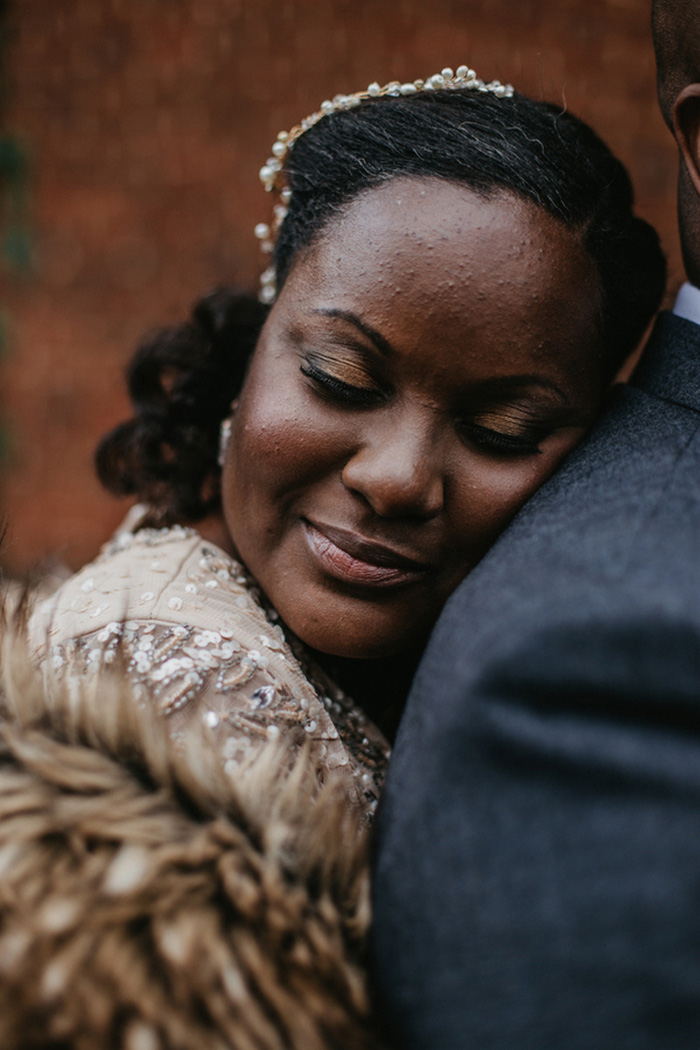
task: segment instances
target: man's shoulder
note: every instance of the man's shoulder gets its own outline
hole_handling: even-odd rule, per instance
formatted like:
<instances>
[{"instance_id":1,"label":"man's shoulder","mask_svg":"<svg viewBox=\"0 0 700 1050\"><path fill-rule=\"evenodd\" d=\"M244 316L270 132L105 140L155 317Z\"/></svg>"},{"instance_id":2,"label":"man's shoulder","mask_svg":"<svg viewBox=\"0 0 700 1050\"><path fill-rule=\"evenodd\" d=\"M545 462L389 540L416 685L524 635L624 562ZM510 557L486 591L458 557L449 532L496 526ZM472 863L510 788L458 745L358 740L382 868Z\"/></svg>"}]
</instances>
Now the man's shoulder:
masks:
<instances>
[{"instance_id":1,"label":"man's shoulder","mask_svg":"<svg viewBox=\"0 0 700 1050\"><path fill-rule=\"evenodd\" d=\"M521 557L523 548L530 550L528 562L539 559L531 568L539 574L569 572L572 583L593 573L608 579L618 578L637 567L648 569L676 561L700 543L700 411L668 401L636 385L618 390L610 407L588 439L571 456L556 475L533 497L484 560L483 567Z\"/></svg>"},{"instance_id":2,"label":"man's shoulder","mask_svg":"<svg viewBox=\"0 0 700 1050\"><path fill-rule=\"evenodd\" d=\"M458 676L527 647L533 639L539 638L538 652L553 651L557 638L576 637L575 651L594 647L604 633L614 648L626 644L629 653L633 638L648 635L693 637L700 646L700 410L691 407L690 381L683 384L683 401L660 392L673 393L665 373L663 346L652 346L653 362L646 364L647 374L617 391L611 405L589 437L524 508L450 600L435 633L425 667L446 666ZM692 346L700 347L700 326L667 315L653 337L668 345L677 360L677 337L685 341L684 360L693 362ZM700 403L700 353L695 394ZM448 652L461 654L445 660Z\"/></svg>"},{"instance_id":3,"label":"man's shoulder","mask_svg":"<svg viewBox=\"0 0 700 1050\"><path fill-rule=\"evenodd\" d=\"M663 312L658 318L631 381L631 385L671 404L700 413L700 324L669 312Z\"/></svg>"},{"instance_id":4,"label":"man's shoulder","mask_svg":"<svg viewBox=\"0 0 700 1050\"><path fill-rule=\"evenodd\" d=\"M652 525L651 518L664 518L663 506L673 493L680 490L686 511L676 524L699 512L697 484L692 481L700 459L700 326L670 313L661 314L631 381L614 389L606 410L586 441L575 450L560 470L526 507L522 516L525 531L546 527L546 519L556 520L563 517L572 527L567 531L557 526L560 541L574 537L585 546L588 535L624 533L630 540L641 519Z\"/></svg>"}]
</instances>

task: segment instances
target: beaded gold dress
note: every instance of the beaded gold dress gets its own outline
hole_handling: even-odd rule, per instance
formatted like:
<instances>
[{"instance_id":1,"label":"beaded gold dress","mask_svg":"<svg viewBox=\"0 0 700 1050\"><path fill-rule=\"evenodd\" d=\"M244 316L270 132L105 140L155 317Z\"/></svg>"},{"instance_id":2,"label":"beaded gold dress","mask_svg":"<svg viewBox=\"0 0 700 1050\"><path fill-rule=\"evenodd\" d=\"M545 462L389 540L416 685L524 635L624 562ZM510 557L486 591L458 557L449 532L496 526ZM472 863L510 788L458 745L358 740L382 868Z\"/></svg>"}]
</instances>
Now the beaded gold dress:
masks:
<instances>
[{"instance_id":1,"label":"beaded gold dress","mask_svg":"<svg viewBox=\"0 0 700 1050\"><path fill-rule=\"evenodd\" d=\"M85 676L120 661L126 665L138 702L153 703L167 721L171 735L179 740L192 720L198 719L215 735L227 771L234 772L264 741L285 739L293 751L307 739L320 772L347 775L350 792L371 815L376 805L390 751L386 739L357 706L314 665L297 640L285 636L274 611L267 607L255 584L242 565L192 529L178 526L166 529L119 530L96 559L65 582L36 608L29 624L32 650L50 673Z\"/></svg>"}]
</instances>

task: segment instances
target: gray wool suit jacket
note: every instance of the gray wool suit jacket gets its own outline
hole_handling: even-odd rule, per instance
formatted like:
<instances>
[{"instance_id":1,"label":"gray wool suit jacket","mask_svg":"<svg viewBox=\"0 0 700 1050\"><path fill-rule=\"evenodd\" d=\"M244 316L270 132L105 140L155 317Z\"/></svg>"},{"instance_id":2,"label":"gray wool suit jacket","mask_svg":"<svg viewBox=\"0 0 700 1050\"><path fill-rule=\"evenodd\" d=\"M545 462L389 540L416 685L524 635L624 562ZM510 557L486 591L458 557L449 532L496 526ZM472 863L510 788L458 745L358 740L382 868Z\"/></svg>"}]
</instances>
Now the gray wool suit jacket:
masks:
<instances>
[{"instance_id":1,"label":"gray wool suit jacket","mask_svg":"<svg viewBox=\"0 0 700 1050\"><path fill-rule=\"evenodd\" d=\"M700 1049L700 326L666 313L661 316L632 383L620 391L594 432L529 503L448 602L424 656L400 728L378 821L374 892L373 976L380 1011L398 1047L409 1050L692 1050Z\"/></svg>"}]
</instances>

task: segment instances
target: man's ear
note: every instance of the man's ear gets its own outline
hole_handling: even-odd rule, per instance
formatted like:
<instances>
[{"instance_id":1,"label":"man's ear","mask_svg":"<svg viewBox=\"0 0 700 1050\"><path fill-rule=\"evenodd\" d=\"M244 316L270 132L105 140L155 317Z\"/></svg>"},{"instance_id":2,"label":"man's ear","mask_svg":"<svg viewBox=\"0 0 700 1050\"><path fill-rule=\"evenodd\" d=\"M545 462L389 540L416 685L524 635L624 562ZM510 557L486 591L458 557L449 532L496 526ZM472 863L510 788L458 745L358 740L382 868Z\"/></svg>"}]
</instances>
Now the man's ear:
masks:
<instances>
[{"instance_id":1,"label":"man's ear","mask_svg":"<svg viewBox=\"0 0 700 1050\"><path fill-rule=\"evenodd\" d=\"M673 129L687 173L696 191L700 196L700 83L694 83L686 86L680 93L675 102L673 110Z\"/></svg>"}]
</instances>

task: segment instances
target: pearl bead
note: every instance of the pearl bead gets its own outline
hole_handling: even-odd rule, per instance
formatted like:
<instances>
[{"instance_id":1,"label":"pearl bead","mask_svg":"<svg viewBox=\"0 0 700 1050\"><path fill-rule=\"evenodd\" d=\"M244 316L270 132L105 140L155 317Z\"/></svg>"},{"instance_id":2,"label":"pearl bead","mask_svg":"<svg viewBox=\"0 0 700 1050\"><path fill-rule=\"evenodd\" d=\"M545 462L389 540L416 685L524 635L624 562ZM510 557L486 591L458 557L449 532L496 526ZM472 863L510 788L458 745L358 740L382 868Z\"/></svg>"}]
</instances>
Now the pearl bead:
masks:
<instances>
[{"instance_id":1,"label":"pearl bead","mask_svg":"<svg viewBox=\"0 0 700 1050\"><path fill-rule=\"evenodd\" d=\"M324 100L318 111L304 118L291 132L280 131L271 149L272 155L261 169L259 175L267 192L279 189L281 204L274 208L274 219L272 232L267 224L261 223L255 227L255 235L261 242L261 249L269 255L274 249L274 237L287 213L286 205L291 201L292 194L291 187L276 185L284 180L279 178L288 150L300 135L311 128L321 119L342 110L354 108L368 98L409 96L424 91L464 89L492 93L499 98L510 98L515 93L511 85L502 85L497 79L487 84L477 77L475 71L465 64L457 66L456 75L451 67L446 67L426 80L420 79L404 83L394 80L382 86L376 81L369 84L366 91L347 95L337 94L330 100ZM274 268L268 268L262 278L262 287L259 298L266 303L273 302L276 294Z\"/></svg>"}]
</instances>

